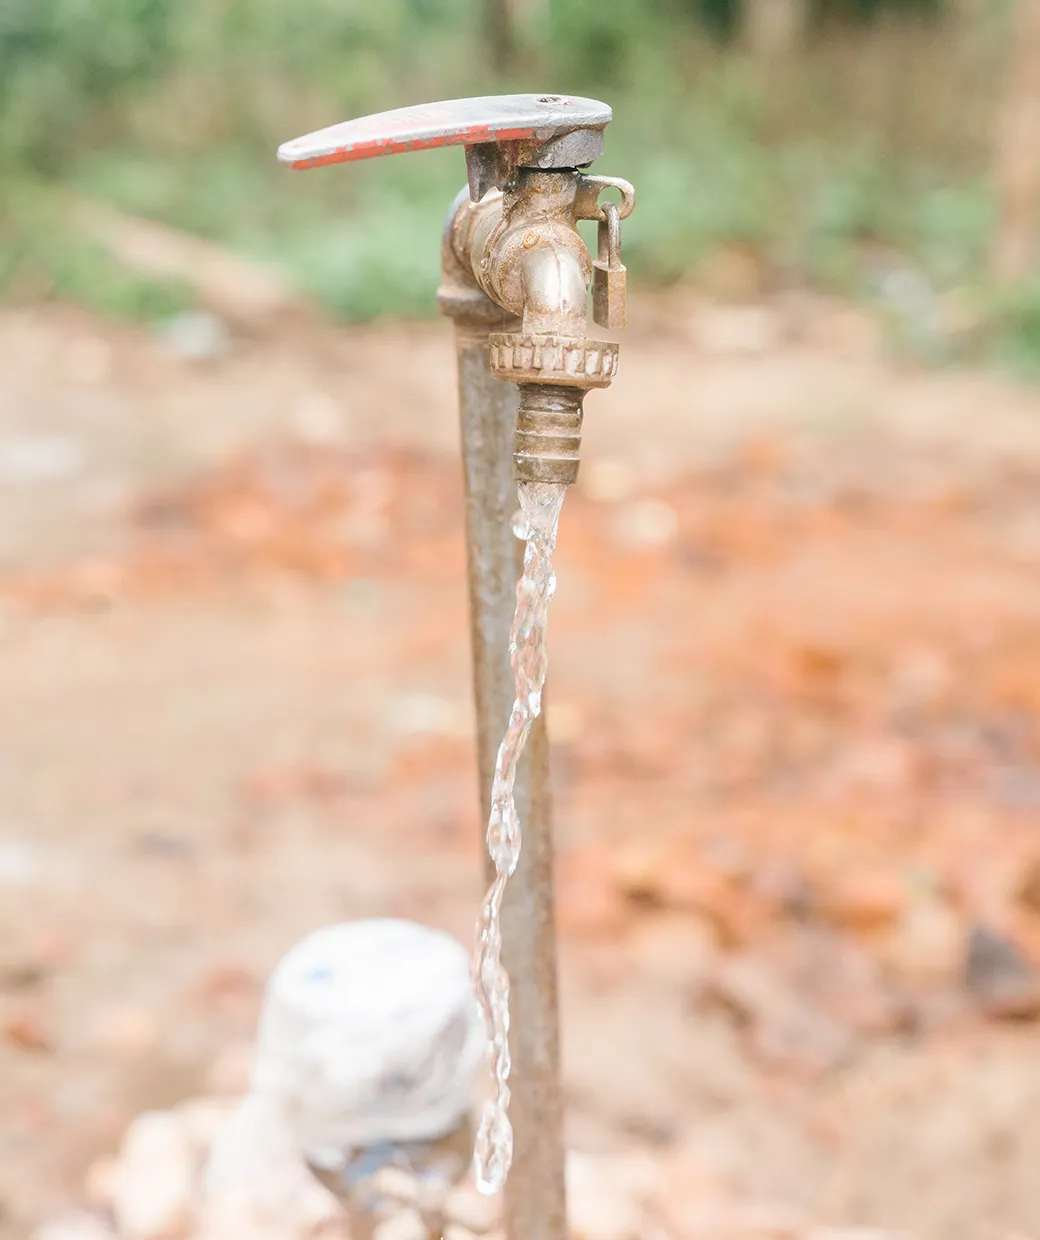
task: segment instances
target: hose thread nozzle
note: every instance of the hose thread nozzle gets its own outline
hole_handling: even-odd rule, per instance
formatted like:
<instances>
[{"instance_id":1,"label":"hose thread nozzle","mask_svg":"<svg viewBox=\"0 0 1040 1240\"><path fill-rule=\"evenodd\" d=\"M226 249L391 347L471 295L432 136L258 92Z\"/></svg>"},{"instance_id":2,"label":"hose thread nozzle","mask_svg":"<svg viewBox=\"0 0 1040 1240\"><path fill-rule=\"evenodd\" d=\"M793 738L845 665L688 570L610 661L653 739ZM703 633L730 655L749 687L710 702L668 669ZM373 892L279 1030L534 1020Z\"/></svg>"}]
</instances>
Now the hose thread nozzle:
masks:
<instances>
[{"instance_id":1,"label":"hose thread nozzle","mask_svg":"<svg viewBox=\"0 0 1040 1240\"><path fill-rule=\"evenodd\" d=\"M578 474L583 408L584 389L548 383L520 383L518 387L520 396L513 450L514 474L518 482L550 482L568 485L574 482Z\"/></svg>"}]
</instances>

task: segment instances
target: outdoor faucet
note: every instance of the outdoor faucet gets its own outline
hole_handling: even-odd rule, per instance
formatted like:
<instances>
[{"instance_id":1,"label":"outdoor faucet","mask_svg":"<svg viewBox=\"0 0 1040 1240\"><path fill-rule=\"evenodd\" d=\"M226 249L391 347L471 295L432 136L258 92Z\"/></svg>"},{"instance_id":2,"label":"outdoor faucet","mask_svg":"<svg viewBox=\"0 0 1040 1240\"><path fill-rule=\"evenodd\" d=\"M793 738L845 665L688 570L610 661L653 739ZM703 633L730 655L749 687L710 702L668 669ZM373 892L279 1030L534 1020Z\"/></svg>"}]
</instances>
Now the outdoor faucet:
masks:
<instances>
[{"instance_id":1,"label":"outdoor faucet","mask_svg":"<svg viewBox=\"0 0 1040 1240\"><path fill-rule=\"evenodd\" d=\"M352 120L283 144L278 158L297 170L450 145L465 147L468 185L451 206L443 240L439 308L455 321L465 493L467 553L481 803L486 823L497 749L513 704L514 684L508 645L523 546L512 533L517 483L572 483L577 475L585 393L609 385L617 371L618 344L588 337L588 291L593 293L593 322L611 331L625 326L626 277L620 254L620 223L635 207L635 189L624 180L587 174L586 168L602 154L611 109L601 102L573 96L526 94L465 99L405 108ZM514 1135L513 1167L504 1192L507 1240L565 1240L566 1230L548 753L544 710L534 722L517 775L514 795L524 828L524 849L503 905L504 961L512 981L510 1043L515 1083L511 1113ZM593 260L577 228L580 220L598 221L597 256ZM620 202L599 202L607 189L618 191Z\"/></svg>"}]
</instances>

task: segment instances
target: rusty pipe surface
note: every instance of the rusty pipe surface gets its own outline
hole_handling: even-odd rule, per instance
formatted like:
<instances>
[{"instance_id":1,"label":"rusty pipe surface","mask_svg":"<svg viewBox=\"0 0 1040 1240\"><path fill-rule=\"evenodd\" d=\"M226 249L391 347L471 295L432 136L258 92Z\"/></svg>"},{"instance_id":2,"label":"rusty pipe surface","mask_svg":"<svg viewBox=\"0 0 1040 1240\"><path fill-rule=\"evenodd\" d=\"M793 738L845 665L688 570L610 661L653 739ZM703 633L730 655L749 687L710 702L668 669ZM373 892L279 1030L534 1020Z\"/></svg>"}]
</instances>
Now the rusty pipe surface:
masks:
<instances>
[{"instance_id":1,"label":"rusty pipe surface","mask_svg":"<svg viewBox=\"0 0 1040 1240\"><path fill-rule=\"evenodd\" d=\"M515 798L524 834L519 863L504 896L502 912L503 961L511 979L509 1040L515 1084L510 1110L514 1136L513 1165L505 1190L505 1223L508 1240L564 1240L566 1232L553 872L553 846L545 697L541 713L533 723L516 775ZM517 502L512 460L516 389L490 375L486 341L475 340L470 331L457 328L461 433L466 502L467 557L482 820L487 821L497 751L513 705L515 685L509 658L509 634L516 603L516 583L522 567L523 546L510 529ZM494 875L490 858L484 859L488 883Z\"/></svg>"},{"instance_id":2,"label":"rusty pipe surface","mask_svg":"<svg viewBox=\"0 0 1040 1240\"><path fill-rule=\"evenodd\" d=\"M505 1225L507 1240L566 1240L566 1216L553 876L553 846L544 697L542 713L534 722L516 776L515 795L524 835L519 865L506 891L502 908L503 959L511 979L510 1051L516 1084L510 1110L514 1136L513 1166L505 1188ZM454 319L456 334L461 440L464 479L467 559L481 809L487 822L497 750L513 704L515 685L509 657L509 639L524 548L511 531L518 500L512 460L517 388L494 377L489 364L488 338L491 330L516 330L519 321L485 295L453 251L450 222L443 253L443 276L438 298L441 311ZM464 209L461 194L450 219ZM493 877L493 865L485 858L488 881Z\"/></svg>"}]
</instances>

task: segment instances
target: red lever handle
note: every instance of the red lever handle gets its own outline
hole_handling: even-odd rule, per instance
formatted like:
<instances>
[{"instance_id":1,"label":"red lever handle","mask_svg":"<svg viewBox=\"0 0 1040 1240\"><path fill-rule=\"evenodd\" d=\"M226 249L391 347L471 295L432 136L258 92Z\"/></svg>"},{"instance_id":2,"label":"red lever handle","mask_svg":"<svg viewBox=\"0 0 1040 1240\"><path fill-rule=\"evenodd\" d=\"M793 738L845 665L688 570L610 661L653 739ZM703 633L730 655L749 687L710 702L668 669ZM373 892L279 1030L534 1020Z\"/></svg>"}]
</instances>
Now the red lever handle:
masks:
<instances>
[{"instance_id":1,"label":"red lever handle","mask_svg":"<svg viewBox=\"0 0 1040 1240\"><path fill-rule=\"evenodd\" d=\"M405 152L454 145L472 146L526 140L539 144L580 129L602 130L611 119L611 107L598 101L573 96L524 94L470 98L402 108L344 122L284 143L278 150L278 159L296 170Z\"/></svg>"}]
</instances>

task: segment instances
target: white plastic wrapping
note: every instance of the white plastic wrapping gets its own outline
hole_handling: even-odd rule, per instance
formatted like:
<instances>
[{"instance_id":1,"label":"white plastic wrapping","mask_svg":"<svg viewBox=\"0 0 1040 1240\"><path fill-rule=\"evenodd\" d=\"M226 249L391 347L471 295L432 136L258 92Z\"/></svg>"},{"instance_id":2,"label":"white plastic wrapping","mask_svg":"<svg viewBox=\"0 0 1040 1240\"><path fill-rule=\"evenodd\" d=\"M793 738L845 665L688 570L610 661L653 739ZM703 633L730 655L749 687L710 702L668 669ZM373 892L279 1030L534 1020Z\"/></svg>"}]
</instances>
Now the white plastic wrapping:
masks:
<instances>
[{"instance_id":1,"label":"white plastic wrapping","mask_svg":"<svg viewBox=\"0 0 1040 1240\"><path fill-rule=\"evenodd\" d=\"M482 1053L484 1031L473 995L468 954L461 944L446 934L404 920L382 919L334 925L313 933L293 947L276 968L266 989L249 1096L213 1153L207 1177L210 1188L262 1174L262 1165L281 1161L289 1150L333 1166L352 1150L380 1144L428 1141L454 1130L471 1107L474 1075Z\"/></svg>"}]
</instances>

